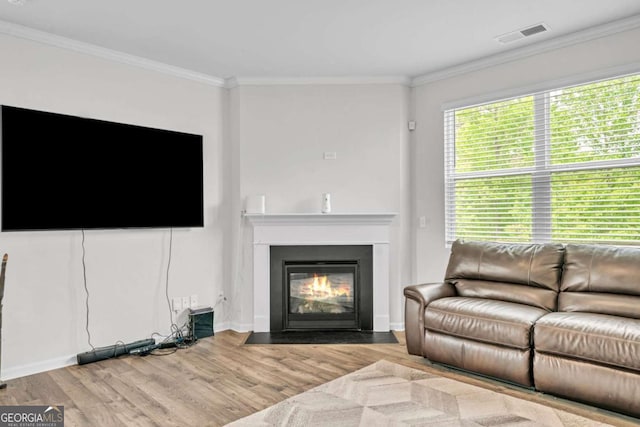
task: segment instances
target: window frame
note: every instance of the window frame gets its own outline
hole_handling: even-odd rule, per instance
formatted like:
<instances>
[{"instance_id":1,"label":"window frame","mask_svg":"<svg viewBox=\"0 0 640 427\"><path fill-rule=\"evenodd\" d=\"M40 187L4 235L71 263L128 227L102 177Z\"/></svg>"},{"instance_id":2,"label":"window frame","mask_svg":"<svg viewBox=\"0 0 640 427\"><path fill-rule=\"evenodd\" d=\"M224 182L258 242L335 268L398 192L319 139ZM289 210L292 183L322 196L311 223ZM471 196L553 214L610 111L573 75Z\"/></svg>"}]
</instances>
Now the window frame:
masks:
<instances>
[{"instance_id":1,"label":"window frame","mask_svg":"<svg viewBox=\"0 0 640 427\"><path fill-rule=\"evenodd\" d=\"M615 73L608 73L601 77L576 79L571 83L565 80L545 84L542 89L535 91L522 91L506 97L486 95L474 101L460 101L443 105L444 127L445 241L447 247L458 238L455 231L456 227L455 182L461 180L479 178L504 177L518 175L531 175L532 200L531 205L531 242L539 243L552 241L552 177L554 173L615 169L631 167L640 167L640 155L630 158L611 160L595 160L555 165L551 164L551 136L550 97L553 92L591 84L633 76L640 77L640 66L617 68ZM506 101L533 96L534 148L533 165L526 167L495 169L477 172L455 172L455 113L459 110ZM629 243L625 242L620 244L640 245L640 238ZM591 243L604 243L596 240ZM497 236L494 240L500 240Z\"/></svg>"}]
</instances>

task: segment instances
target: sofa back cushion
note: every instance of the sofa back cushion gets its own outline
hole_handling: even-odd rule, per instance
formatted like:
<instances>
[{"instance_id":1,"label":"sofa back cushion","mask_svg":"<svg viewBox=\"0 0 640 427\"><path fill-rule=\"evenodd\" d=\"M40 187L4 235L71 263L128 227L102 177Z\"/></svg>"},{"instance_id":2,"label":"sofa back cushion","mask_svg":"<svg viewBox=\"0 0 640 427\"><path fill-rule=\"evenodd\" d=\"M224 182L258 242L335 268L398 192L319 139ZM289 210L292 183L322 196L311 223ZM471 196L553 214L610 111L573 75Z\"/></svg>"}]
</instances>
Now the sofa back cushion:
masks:
<instances>
[{"instance_id":1,"label":"sofa back cushion","mask_svg":"<svg viewBox=\"0 0 640 427\"><path fill-rule=\"evenodd\" d=\"M640 248L607 246L599 245L587 245L567 244L566 248L564 272L561 284L559 300L559 311L575 311L608 314L636 318L640 319Z\"/></svg>"},{"instance_id":2,"label":"sofa back cushion","mask_svg":"<svg viewBox=\"0 0 640 427\"><path fill-rule=\"evenodd\" d=\"M530 305L553 311L557 309L557 294L559 290L564 254L564 246L560 244L516 244L458 240L453 243L446 273L445 280L455 286L458 294L462 296L494 299Z\"/></svg>"}]
</instances>

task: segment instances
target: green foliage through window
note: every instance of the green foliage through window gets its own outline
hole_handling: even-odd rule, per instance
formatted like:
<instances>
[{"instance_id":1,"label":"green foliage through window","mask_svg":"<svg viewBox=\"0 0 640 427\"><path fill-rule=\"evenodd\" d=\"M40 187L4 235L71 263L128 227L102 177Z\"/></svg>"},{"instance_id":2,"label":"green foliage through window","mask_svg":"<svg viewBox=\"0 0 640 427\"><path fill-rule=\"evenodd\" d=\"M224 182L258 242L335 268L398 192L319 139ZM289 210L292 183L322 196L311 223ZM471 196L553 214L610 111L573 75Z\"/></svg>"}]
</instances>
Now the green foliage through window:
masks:
<instances>
[{"instance_id":1,"label":"green foliage through window","mask_svg":"<svg viewBox=\"0 0 640 427\"><path fill-rule=\"evenodd\" d=\"M466 108L447 110L445 114L446 162L445 166L447 242L462 238L469 240L588 242L640 244L640 74L559 89Z\"/></svg>"}]
</instances>

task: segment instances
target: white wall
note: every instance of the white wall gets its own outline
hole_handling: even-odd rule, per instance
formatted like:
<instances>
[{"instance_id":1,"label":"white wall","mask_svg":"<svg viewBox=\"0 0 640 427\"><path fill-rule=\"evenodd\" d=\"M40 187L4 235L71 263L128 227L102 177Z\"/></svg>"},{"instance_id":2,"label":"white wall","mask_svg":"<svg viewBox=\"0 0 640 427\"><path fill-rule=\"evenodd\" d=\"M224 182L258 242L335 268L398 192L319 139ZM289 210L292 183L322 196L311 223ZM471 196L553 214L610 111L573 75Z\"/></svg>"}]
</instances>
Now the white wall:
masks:
<instances>
[{"instance_id":1,"label":"white wall","mask_svg":"<svg viewBox=\"0 0 640 427\"><path fill-rule=\"evenodd\" d=\"M630 64L640 72L640 29L629 31L551 51L508 63L427 84L414 88L413 98L417 128L412 140L416 149L412 167L415 179L415 217L426 216L427 228L418 228L415 243L415 274L419 282L442 281L448 259L449 251L445 246L444 213L444 174L443 115L441 109L443 104L466 99L478 99L492 93L497 95L516 94L519 88L526 90L543 86L550 82L601 76L619 68L629 69Z\"/></svg>"},{"instance_id":2,"label":"white wall","mask_svg":"<svg viewBox=\"0 0 640 427\"><path fill-rule=\"evenodd\" d=\"M235 110L239 152L240 201L251 195L265 194L267 213L296 213L321 212L321 193L331 192L332 212L395 212L399 214L393 225L391 248L391 326L402 325L401 287L408 282L410 273L407 216L409 212L409 141L407 127L409 103L409 88L398 84L340 84L328 85L301 85L241 86L231 91L238 104ZM250 329L252 322L251 229L245 223L241 237L244 251L241 264L242 277L236 284L236 291L242 294L243 307L237 307L239 328ZM323 152L337 152L336 160L323 160Z\"/></svg>"},{"instance_id":3,"label":"white wall","mask_svg":"<svg viewBox=\"0 0 640 427\"><path fill-rule=\"evenodd\" d=\"M201 304L214 305L222 287L225 266L223 262L223 237L229 227L224 227L228 215L222 202L225 177L223 171L223 111L226 90L9 36L0 36L2 63L0 70L0 103L55 112L200 134L204 135L205 205L205 228L174 230L169 289L169 297L197 294ZM2 328L2 378L11 378L75 362L75 355L90 349L85 328L85 294L83 282L81 231L0 233L0 252L9 254ZM91 343L96 347L148 338L155 332L166 334L170 331L169 310L165 295L165 281L168 258L169 229L151 230L87 231L85 240L87 284L89 293ZM42 214L46 215L51 206L42 206Z\"/></svg>"}]
</instances>

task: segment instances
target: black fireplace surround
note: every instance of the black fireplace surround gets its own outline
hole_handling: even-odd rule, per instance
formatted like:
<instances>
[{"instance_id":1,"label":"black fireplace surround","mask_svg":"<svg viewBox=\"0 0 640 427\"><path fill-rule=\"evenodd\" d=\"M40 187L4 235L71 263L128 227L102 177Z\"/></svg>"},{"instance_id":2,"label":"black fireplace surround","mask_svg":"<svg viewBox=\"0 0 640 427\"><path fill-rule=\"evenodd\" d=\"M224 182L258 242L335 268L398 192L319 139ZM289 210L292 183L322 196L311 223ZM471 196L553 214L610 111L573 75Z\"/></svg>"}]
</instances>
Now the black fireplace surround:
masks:
<instances>
[{"instance_id":1,"label":"black fireplace surround","mask_svg":"<svg viewBox=\"0 0 640 427\"><path fill-rule=\"evenodd\" d=\"M300 246L270 246L270 332L313 330L350 330L373 331L373 258L371 245L302 245ZM340 295L334 299L334 304L326 304L322 302L304 302L290 289L291 282L301 282L307 277L311 279L317 274L334 278L338 281L344 278L342 286L350 289L348 296ZM316 279L315 287L319 286Z\"/></svg>"}]
</instances>

